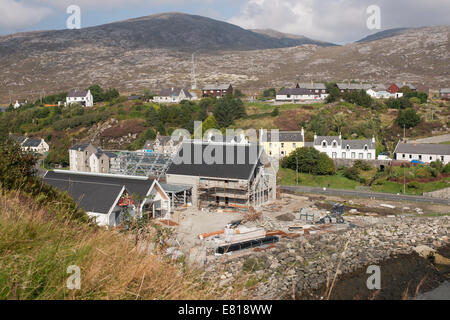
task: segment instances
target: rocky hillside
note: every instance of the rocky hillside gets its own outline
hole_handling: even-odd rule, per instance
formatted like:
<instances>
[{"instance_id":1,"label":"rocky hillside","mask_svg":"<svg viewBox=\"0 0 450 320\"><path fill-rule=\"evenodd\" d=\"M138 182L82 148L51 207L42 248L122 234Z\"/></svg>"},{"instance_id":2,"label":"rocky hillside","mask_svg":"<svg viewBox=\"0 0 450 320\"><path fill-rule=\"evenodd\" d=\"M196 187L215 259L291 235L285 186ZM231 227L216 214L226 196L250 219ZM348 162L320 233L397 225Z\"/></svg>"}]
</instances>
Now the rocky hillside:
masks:
<instances>
[{"instance_id":1,"label":"rocky hillside","mask_svg":"<svg viewBox=\"0 0 450 320\"><path fill-rule=\"evenodd\" d=\"M104 87L117 87L124 93L132 93L144 89L159 91L164 86L190 86L191 52L196 51L197 81L200 86L207 82L224 81L230 82L249 94L259 92L262 88L287 86L299 81L342 81L348 79L379 82L404 81L439 87L449 87L449 37L450 27L446 26L412 29L395 36L369 42L350 44L343 46L320 46L316 44L302 44L304 38L295 39L257 33L223 22L201 17L181 14L160 14L91 28L17 34L0 38L0 104L9 103L10 93L13 100L24 98L38 99L43 92L47 94L85 87L97 82Z\"/></svg>"},{"instance_id":2,"label":"rocky hillside","mask_svg":"<svg viewBox=\"0 0 450 320\"><path fill-rule=\"evenodd\" d=\"M369 35L358 41L356 41L360 43L363 42L370 42L387 38L402 34L403 33L411 29L407 28L394 28L392 29L385 30L378 32L377 32L371 35Z\"/></svg>"}]
</instances>

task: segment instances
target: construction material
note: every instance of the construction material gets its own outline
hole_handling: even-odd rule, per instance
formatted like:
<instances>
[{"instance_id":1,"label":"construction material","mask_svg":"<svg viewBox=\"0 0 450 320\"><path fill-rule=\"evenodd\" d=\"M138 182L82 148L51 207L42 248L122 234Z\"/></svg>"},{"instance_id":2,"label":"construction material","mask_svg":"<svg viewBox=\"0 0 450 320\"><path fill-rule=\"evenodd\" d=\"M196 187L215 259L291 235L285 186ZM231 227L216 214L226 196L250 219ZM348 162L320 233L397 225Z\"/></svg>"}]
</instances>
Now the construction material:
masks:
<instances>
[{"instance_id":1,"label":"construction material","mask_svg":"<svg viewBox=\"0 0 450 320\"><path fill-rule=\"evenodd\" d=\"M251 240L240 242L230 244L222 246L220 246L216 249L216 253L219 254L225 254L225 253L237 251L246 249L259 247L266 244L271 244L275 243L279 241L279 238L275 236L268 236L270 237L266 237L259 239Z\"/></svg>"},{"instance_id":2,"label":"construction material","mask_svg":"<svg viewBox=\"0 0 450 320\"><path fill-rule=\"evenodd\" d=\"M380 204L380 208L381 207L392 209L395 209L396 207L392 205L384 204Z\"/></svg>"},{"instance_id":3,"label":"construction material","mask_svg":"<svg viewBox=\"0 0 450 320\"><path fill-rule=\"evenodd\" d=\"M218 231L207 233L199 234L198 237L199 239L203 239L214 236L219 235L224 233L224 230L220 230Z\"/></svg>"},{"instance_id":4,"label":"construction material","mask_svg":"<svg viewBox=\"0 0 450 320\"><path fill-rule=\"evenodd\" d=\"M231 229L227 228L224 230L225 238L225 242L230 243L236 243L251 240L263 238L266 236L265 230L261 228L248 228L243 226L238 229Z\"/></svg>"},{"instance_id":5,"label":"construction material","mask_svg":"<svg viewBox=\"0 0 450 320\"><path fill-rule=\"evenodd\" d=\"M167 219L163 219L161 220L156 220L157 223L162 224L165 226L176 226L179 224L171 220Z\"/></svg>"},{"instance_id":6,"label":"construction material","mask_svg":"<svg viewBox=\"0 0 450 320\"><path fill-rule=\"evenodd\" d=\"M266 236L279 236L286 237L288 234L285 232L281 230L276 230L274 231L268 231L266 232Z\"/></svg>"}]
</instances>

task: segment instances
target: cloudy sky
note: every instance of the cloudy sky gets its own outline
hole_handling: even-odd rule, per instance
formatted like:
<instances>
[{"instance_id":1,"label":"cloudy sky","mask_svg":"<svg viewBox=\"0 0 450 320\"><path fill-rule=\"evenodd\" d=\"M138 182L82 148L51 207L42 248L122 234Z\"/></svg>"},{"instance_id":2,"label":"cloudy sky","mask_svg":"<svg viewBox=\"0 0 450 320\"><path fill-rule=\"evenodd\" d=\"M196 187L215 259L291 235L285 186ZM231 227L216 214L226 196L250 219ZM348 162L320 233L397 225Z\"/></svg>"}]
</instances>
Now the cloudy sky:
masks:
<instances>
[{"instance_id":1,"label":"cloudy sky","mask_svg":"<svg viewBox=\"0 0 450 320\"><path fill-rule=\"evenodd\" d=\"M0 11L3 15L0 19L0 34L4 35L17 32L38 30L65 29L68 16L66 10L69 5L78 5L81 9L81 26L86 27L163 12L181 12L206 16L236 24L245 28L269 28L288 33L299 34L320 40L341 43L351 42L380 30L368 30L367 23L369 16L366 9L373 4L380 8L381 30L397 27L417 27L433 25L450 25L450 0L444 0L0 0Z\"/></svg>"}]
</instances>

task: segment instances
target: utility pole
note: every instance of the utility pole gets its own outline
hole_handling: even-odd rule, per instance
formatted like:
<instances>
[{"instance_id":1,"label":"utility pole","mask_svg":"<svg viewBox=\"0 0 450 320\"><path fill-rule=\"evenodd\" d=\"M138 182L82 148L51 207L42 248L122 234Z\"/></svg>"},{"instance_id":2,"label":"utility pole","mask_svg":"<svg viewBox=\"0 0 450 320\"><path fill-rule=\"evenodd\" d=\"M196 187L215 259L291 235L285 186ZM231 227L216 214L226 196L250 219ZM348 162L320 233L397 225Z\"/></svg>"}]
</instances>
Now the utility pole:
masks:
<instances>
[{"instance_id":1,"label":"utility pole","mask_svg":"<svg viewBox=\"0 0 450 320\"><path fill-rule=\"evenodd\" d=\"M298 156L296 156L296 183L298 186Z\"/></svg>"}]
</instances>

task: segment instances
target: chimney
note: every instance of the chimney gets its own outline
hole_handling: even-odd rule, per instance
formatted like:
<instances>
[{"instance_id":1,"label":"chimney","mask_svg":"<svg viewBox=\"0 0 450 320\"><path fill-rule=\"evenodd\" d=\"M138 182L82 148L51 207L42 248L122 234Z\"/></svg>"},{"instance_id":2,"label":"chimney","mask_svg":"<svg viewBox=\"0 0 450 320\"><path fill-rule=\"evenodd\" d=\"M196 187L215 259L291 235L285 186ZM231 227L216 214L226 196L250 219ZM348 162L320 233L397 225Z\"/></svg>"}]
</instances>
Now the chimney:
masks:
<instances>
[{"instance_id":1,"label":"chimney","mask_svg":"<svg viewBox=\"0 0 450 320\"><path fill-rule=\"evenodd\" d=\"M342 136L340 132L339 135L339 139L342 139Z\"/></svg>"},{"instance_id":2,"label":"chimney","mask_svg":"<svg viewBox=\"0 0 450 320\"><path fill-rule=\"evenodd\" d=\"M314 140L318 139L317 138L316 132L314 135Z\"/></svg>"},{"instance_id":3,"label":"chimney","mask_svg":"<svg viewBox=\"0 0 450 320\"><path fill-rule=\"evenodd\" d=\"M374 134L372 138L372 143L375 143L376 141Z\"/></svg>"}]
</instances>

